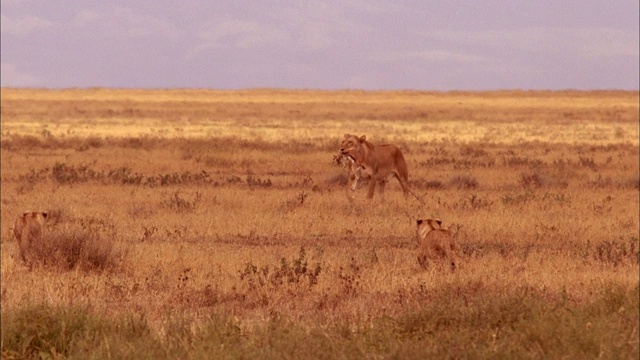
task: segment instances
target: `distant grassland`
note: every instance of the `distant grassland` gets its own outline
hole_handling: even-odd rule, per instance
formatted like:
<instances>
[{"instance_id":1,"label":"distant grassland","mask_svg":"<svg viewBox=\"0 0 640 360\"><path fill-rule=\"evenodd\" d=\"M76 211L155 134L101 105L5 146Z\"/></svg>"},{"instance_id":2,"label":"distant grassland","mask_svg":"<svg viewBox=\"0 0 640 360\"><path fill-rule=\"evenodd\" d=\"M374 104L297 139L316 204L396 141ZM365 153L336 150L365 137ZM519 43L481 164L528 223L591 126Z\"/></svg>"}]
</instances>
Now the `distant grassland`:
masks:
<instances>
[{"instance_id":1,"label":"distant grassland","mask_svg":"<svg viewBox=\"0 0 640 360\"><path fill-rule=\"evenodd\" d=\"M639 169L638 92L534 92L296 91L267 89L238 91L188 90L44 90L4 88L1 95L2 359L46 356L84 358L638 358ZM365 134L374 143L394 142L402 149L409 167L409 184L417 197L404 198L395 180L388 185L386 196L367 201L362 185L351 205L345 196L346 172L331 162L345 133ZM442 265L422 270L417 263L415 219L427 216L439 216L447 227L456 228L462 250L460 268L452 274ZM50 232L34 251L35 264L31 269L21 262L11 230L15 218L25 210L46 210L51 214Z\"/></svg>"},{"instance_id":2,"label":"distant grassland","mask_svg":"<svg viewBox=\"0 0 640 360\"><path fill-rule=\"evenodd\" d=\"M399 139L418 142L441 140L475 141L486 142L543 141L553 143L572 143L585 142L591 144L638 143L638 127L633 125L637 118L638 94L634 92L462 92L440 93L423 92L299 91L271 90L223 91L154 90L74 90L56 91L4 89L2 95L3 111L3 136L14 133L19 134L90 137L95 136L230 137L249 140L288 141L293 137L301 139L335 139L338 132L363 130L377 138Z\"/></svg>"}]
</instances>

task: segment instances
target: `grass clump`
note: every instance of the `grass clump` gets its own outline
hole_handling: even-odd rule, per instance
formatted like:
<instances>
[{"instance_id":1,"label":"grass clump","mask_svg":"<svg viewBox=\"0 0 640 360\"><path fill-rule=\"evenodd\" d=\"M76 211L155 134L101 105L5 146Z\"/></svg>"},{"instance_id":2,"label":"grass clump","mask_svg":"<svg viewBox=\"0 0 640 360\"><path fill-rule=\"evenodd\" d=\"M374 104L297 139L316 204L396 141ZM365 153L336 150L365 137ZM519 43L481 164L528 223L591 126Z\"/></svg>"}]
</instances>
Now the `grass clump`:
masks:
<instances>
[{"instance_id":1,"label":"grass clump","mask_svg":"<svg viewBox=\"0 0 640 360\"><path fill-rule=\"evenodd\" d=\"M267 287L278 288L286 284L291 284L304 287L305 282L308 289L317 284L318 278L322 270L321 264L317 263L313 266L308 263L305 247L301 247L297 258L293 258L290 262L283 256L280 261L280 266L266 266L259 268L251 262L246 263L244 270L239 271L241 281L246 281L250 290L254 290L258 288Z\"/></svg>"},{"instance_id":2,"label":"grass clump","mask_svg":"<svg viewBox=\"0 0 640 360\"><path fill-rule=\"evenodd\" d=\"M30 267L36 265L64 270L79 268L86 271L100 271L116 269L122 262L126 253L121 249L117 249L113 235L106 237L102 231L85 223L82 225L72 225L53 229L44 233L42 237L33 242L31 247L26 249L26 258Z\"/></svg>"},{"instance_id":3,"label":"grass clump","mask_svg":"<svg viewBox=\"0 0 640 360\"><path fill-rule=\"evenodd\" d=\"M190 200L180 194L180 191L175 191L168 199L161 201L160 206L180 213L184 213L193 212L198 206L202 200L202 193L197 191L195 193L192 200Z\"/></svg>"},{"instance_id":4,"label":"grass clump","mask_svg":"<svg viewBox=\"0 0 640 360\"><path fill-rule=\"evenodd\" d=\"M212 313L196 321L182 314L170 316L164 323L162 336L151 330L144 317L127 315L107 319L97 315L85 307L55 307L43 305L29 306L3 314L2 331L2 357L27 359L54 357L77 358L295 358L315 359L340 357L348 359L375 358L413 359L418 358L466 358L483 359L506 358L581 358L630 359L638 357L638 287L609 286L601 290L593 303L574 304L564 289L553 294L525 286L490 294L480 283L445 286L432 292L423 292L426 301L419 311L394 317L384 316L352 322L345 319L328 325L313 319L294 320L277 312L271 312L267 319L259 323L243 322L230 315Z\"/></svg>"},{"instance_id":5,"label":"grass clump","mask_svg":"<svg viewBox=\"0 0 640 360\"><path fill-rule=\"evenodd\" d=\"M459 175L452 177L450 181L449 180L449 185L454 188L461 189L476 189L479 187L479 183L477 179L473 176L469 175Z\"/></svg>"},{"instance_id":6,"label":"grass clump","mask_svg":"<svg viewBox=\"0 0 640 360\"><path fill-rule=\"evenodd\" d=\"M556 295L552 301L546 299L549 295L524 286L497 296L470 298L464 289L442 289L435 294L431 305L416 313L403 316L397 319L382 319L377 328L387 329L386 337L390 337L405 345L392 356L407 358L412 354L422 358L563 358L638 358L637 324L639 287L629 290L622 287L612 286L604 289L600 298L590 304L572 305L564 291Z\"/></svg>"},{"instance_id":7,"label":"grass clump","mask_svg":"<svg viewBox=\"0 0 640 360\"><path fill-rule=\"evenodd\" d=\"M11 312L3 312L2 333L2 358L29 359L63 356L68 356L74 346L74 339L85 337L92 331L98 331L98 325L86 309L71 307L67 308L63 307L57 308L44 305L35 305Z\"/></svg>"},{"instance_id":8,"label":"grass clump","mask_svg":"<svg viewBox=\"0 0 640 360\"><path fill-rule=\"evenodd\" d=\"M153 335L144 317L132 315L123 316L116 319L107 319L94 313L88 307L68 306L54 306L43 304L31 304L20 309L11 311L3 311L2 332L2 359L35 359L60 358L79 359L102 358L161 358L167 355L159 344L157 337Z\"/></svg>"}]
</instances>

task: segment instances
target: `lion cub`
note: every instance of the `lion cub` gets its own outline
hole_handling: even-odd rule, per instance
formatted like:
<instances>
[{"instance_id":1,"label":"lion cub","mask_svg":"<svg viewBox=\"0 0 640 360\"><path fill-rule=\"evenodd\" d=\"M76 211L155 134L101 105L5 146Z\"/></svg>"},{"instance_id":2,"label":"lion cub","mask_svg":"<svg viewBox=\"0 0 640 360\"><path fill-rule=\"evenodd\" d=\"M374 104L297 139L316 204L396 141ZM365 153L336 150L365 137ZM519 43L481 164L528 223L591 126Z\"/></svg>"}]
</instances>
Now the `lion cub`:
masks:
<instances>
[{"instance_id":1,"label":"lion cub","mask_svg":"<svg viewBox=\"0 0 640 360\"><path fill-rule=\"evenodd\" d=\"M456 252L460 250L450 231L441 228L442 221L439 219L425 219L427 220L417 219L417 229L419 248L418 262L425 269L428 265L428 261L437 258L446 257L450 265L452 271L455 270L458 260Z\"/></svg>"},{"instance_id":2,"label":"lion cub","mask_svg":"<svg viewBox=\"0 0 640 360\"><path fill-rule=\"evenodd\" d=\"M347 169L347 174L350 180L352 181L351 186L351 190L355 191L358 183L361 178L370 178L370 175L366 171L365 166L359 163L352 157L348 155L342 154L335 156L334 154L334 162L342 166Z\"/></svg>"},{"instance_id":3,"label":"lion cub","mask_svg":"<svg viewBox=\"0 0 640 360\"><path fill-rule=\"evenodd\" d=\"M34 241L39 241L42 236L43 231L47 221L48 212L36 212L26 211L16 220L14 228L14 234L18 242L21 258L26 262L26 256L30 249Z\"/></svg>"}]
</instances>

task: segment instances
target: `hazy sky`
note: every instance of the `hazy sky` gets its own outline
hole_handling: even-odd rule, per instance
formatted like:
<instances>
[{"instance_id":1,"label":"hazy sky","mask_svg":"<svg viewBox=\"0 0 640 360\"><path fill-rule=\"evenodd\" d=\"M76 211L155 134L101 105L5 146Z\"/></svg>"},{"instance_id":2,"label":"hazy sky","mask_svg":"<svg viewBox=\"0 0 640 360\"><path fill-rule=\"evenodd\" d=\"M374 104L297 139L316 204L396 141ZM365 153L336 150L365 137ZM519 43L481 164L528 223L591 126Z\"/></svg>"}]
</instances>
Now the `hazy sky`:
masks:
<instances>
[{"instance_id":1,"label":"hazy sky","mask_svg":"<svg viewBox=\"0 0 640 360\"><path fill-rule=\"evenodd\" d=\"M438 90L547 89L639 89L639 2L635 0L480 0L450 1L441 0L375 1L353 0L321 1L272 1L204 0L182 1L77 0L59 1L35 0L1 0L1 86L58 88L77 87L182 88L207 88L228 89L266 87L324 89L413 89Z\"/></svg>"}]
</instances>

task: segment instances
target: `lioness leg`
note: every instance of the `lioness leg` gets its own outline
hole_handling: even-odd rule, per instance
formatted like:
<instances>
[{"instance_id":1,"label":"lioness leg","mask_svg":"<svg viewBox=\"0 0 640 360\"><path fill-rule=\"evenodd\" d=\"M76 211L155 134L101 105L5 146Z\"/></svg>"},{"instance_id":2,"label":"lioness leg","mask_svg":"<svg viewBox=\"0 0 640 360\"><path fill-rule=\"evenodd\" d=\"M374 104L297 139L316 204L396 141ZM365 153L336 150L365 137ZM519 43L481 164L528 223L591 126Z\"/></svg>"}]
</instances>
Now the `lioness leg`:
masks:
<instances>
[{"instance_id":1,"label":"lioness leg","mask_svg":"<svg viewBox=\"0 0 640 360\"><path fill-rule=\"evenodd\" d=\"M19 241L19 250L20 256L23 262L29 266L30 266L30 261L28 253L30 252L31 248L31 240L27 235L26 237L23 233Z\"/></svg>"},{"instance_id":2,"label":"lioness leg","mask_svg":"<svg viewBox=\"0 0 640 360\"><path fill-rule=\"evenodd\" d=\"M377 182L375 178L372 178L369 184L369 186L367 196L368 199L372 199L374 195L375 188L378 181Z\"/></svg>"},{"instance_id":3,"label":"lioness leg","mask_svg":"<svg viewBox=\"0 0 640 360\"><path fill-rule=\"evenodd\" d=\"M446 256L446 259L449 261L450 265L452 271L454 271L456 267L457 259L456 253L452 251L451 246L447 246L447 244L443 244L443 249Z\"/></svg>"},{"instance_id":4,"label":"lioness leg","mask_svg":"<svg viewBox=\"0 0 640 360\"><path fill-rule=\"evenodd\" d=\"M381 197L381 199L384 199L384 195L385 189L387 182L386 180L381 180L379 183L379 193Z\"/></svg>"},{"instance_id":5,"label":"lioness leg","mask_svg":"<svg viewBox=\"0 0 640 360\"><path fill-rule=\"evenodd\" d=\"M407 197L409 193L408 186L406 182L398 173L394 173L395 176L399 182L402 189L405 197Z\"/></svg>"},{"instance_id":6,"label":"lioness leg","mask_svg":"<svg viewBox=\"0 0 640 360\"><path fill-rule=\"evenodd\" d=\"M434 244L426 244L426 246L423 246L421 255L422 259L421 258L421 262L419 258L420 265L423 267L421 268L427 269L429 265L429 261L434 259Z\"/></svg>"}]
</instances>

